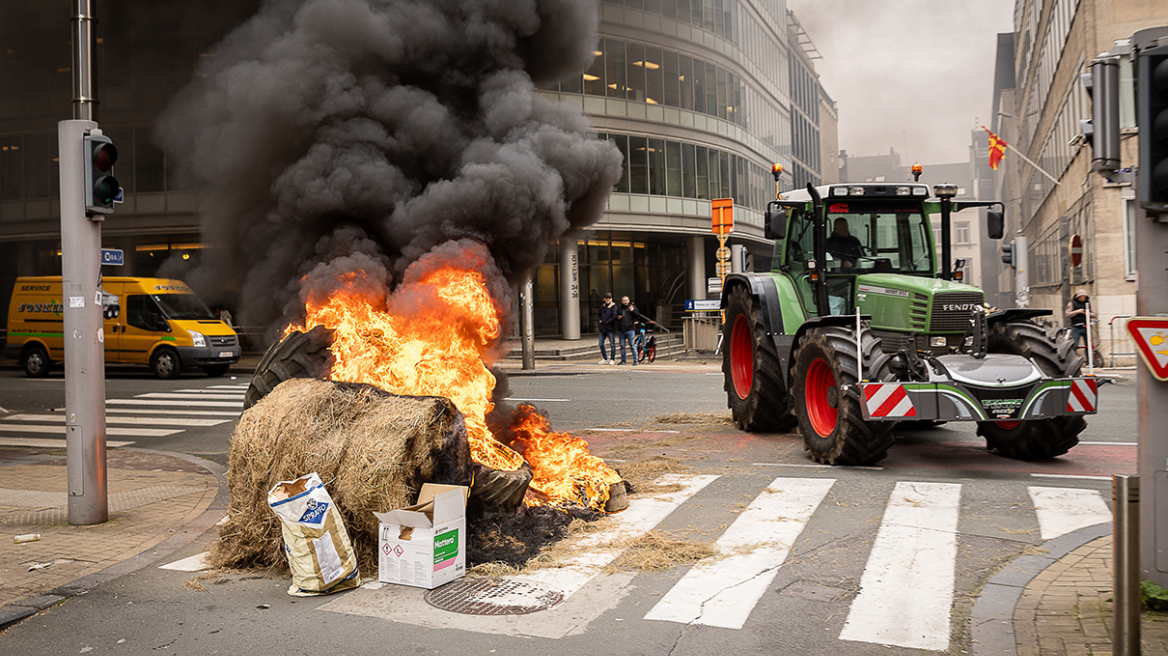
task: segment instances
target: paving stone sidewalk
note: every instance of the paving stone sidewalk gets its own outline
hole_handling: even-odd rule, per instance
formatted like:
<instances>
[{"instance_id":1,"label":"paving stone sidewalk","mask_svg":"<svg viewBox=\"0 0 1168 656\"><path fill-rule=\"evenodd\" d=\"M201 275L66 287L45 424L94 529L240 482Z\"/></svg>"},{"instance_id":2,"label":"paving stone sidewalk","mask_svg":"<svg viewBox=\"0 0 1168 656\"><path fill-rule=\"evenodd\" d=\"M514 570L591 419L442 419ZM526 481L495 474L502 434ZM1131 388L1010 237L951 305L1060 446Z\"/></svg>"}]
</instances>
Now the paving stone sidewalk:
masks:
<instances>
[{"instance_id":1,"label":"paving stone sidewalk","mask_svg":"<svg viewBox=\"0 0 1168 656\"><path fill-rule=\"evenodd\" d=\"M1111 534L1092 540L1073 550L1044 569L1027 584L1014 607L1013 624L1018 656L1109 656L1113 653L1111 640L1113 611L1113 542ZM1168 656L1168 614L1144 612L1141 621L1142 654L1146 656Z\"/></svg>"},{"instance_id":2,"label":"paving stone sidewalk","mask_svg":"<svg viewBox=\"0 0 1168 656\"><path fill-rule=\"evenodd\" d=\"M194 539L215 521L210 510L221 488L213 463L138 449L112 449L107 452L109 522L91 526L68 525L66 457L63 449L0 447L0 628L110 577L129 572L182 545L183 540ZM16 544L15 535L40 534L39 540Z\"/></svg>"}]
</instances>

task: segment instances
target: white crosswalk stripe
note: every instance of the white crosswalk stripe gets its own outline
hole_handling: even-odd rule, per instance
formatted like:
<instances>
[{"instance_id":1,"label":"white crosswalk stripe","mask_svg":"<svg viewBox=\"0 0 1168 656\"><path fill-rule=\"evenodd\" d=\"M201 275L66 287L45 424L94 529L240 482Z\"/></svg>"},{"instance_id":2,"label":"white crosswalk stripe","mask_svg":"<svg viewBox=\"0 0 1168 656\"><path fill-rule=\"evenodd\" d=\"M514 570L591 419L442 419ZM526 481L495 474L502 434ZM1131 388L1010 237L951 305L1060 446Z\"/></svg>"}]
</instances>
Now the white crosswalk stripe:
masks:
<instances>
[{"instance_id":1,"label":"white crosswalk stripe","mask_svg":"<svg viewBox=\"0 0 1168 656\"><path fill-rule=\"evenodd\" d=\"M1045 540L1054 538L1084 527L1112 521L1112 514L1100 492L1093 490L1066 488L1032 486L1027 488L1034 505L1041 531L1041 537Z\"/></svg>"},{"instance_id":2,"label":"white crosswalk stripe","mask_svg":"<svg viewBox=\"0 0 1168 656\"><path fill-rule=\"evenodd\" d=\"M228 424L243 413L242 400L246 385L231 385L162 392L144 393L130 399L106 399L106 437L139 438L133 441L107 441L107 446L112 447L148 443L151 438L171 437L193 428L210 428ZM54 448L65 445L65 440L30 437L13 437L13 435L65 435L65 408L53 408L47 413L26 412L5 416L0 421L0 446L40 446Z\"/></svg>"}]
</instances>

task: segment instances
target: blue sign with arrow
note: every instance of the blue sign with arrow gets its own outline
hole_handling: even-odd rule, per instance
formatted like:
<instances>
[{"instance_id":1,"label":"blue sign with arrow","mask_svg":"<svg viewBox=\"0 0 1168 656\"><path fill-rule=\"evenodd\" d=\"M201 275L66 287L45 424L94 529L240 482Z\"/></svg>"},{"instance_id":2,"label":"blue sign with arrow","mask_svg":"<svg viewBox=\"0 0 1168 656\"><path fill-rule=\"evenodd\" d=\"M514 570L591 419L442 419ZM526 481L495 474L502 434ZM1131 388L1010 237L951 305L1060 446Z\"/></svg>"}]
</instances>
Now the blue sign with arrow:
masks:
<instances>
[{"instance_id":1,"label":"blue sign with arrow","mask_svg":"<svg viewBox=\"0 0 1168 656\"><path fill-rule=\"evenodd\" d=\"M119 249L101 249L101 265L124 266L124 252Z\"/></svg>"}]
</instances>

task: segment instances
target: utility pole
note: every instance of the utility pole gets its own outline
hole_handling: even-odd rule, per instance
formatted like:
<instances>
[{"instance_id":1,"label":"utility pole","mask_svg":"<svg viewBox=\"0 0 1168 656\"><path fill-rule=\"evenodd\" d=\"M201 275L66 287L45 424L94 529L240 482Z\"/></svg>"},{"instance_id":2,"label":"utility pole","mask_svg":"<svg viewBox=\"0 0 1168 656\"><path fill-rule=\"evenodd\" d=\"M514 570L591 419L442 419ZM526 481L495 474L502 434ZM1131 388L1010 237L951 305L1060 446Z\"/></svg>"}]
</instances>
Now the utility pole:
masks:
<instances>
[{"instance_id":1,"label":"utility pole","mask_svg":"<svg viewBox=\"0 0 1168 656\"><path fill-rule=\"evenodd\" d=\"M92 220L87 210L87 200L94 155L89 137L102 135L94 118L92 85L91 28L93 9L92 0L73 0L73 119L59 122L59 145L62 276L68 502L69 524L87 525L108 521L105 408L104 345L100 259L102 212L95 212ZM111 174L107 179L117 186L111 172L117 151L108 144L104 157Z\"/></svg>"}]
</instances>

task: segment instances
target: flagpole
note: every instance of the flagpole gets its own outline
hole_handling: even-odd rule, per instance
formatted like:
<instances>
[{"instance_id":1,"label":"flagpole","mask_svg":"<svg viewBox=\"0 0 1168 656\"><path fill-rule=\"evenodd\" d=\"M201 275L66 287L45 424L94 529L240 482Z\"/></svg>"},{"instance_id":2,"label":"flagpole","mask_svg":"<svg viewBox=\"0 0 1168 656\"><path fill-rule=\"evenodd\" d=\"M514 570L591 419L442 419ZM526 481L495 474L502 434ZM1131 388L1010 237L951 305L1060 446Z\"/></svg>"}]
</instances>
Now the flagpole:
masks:
<instances>
[{"instance_id":1,"label":"flagpole","mask_svg":"<svg viewBox=\"0 0 1168 656\"><path fill-rule=\"evenodd\" d=\"M1056 186L1060 184L1058 179L1057 179L1023 154L1016 148L1012 147L1008 143L1002 142L1007 150L1013 152L1021 159L1033 167L1053 182Z\"/></svg>"}]
</instances>

